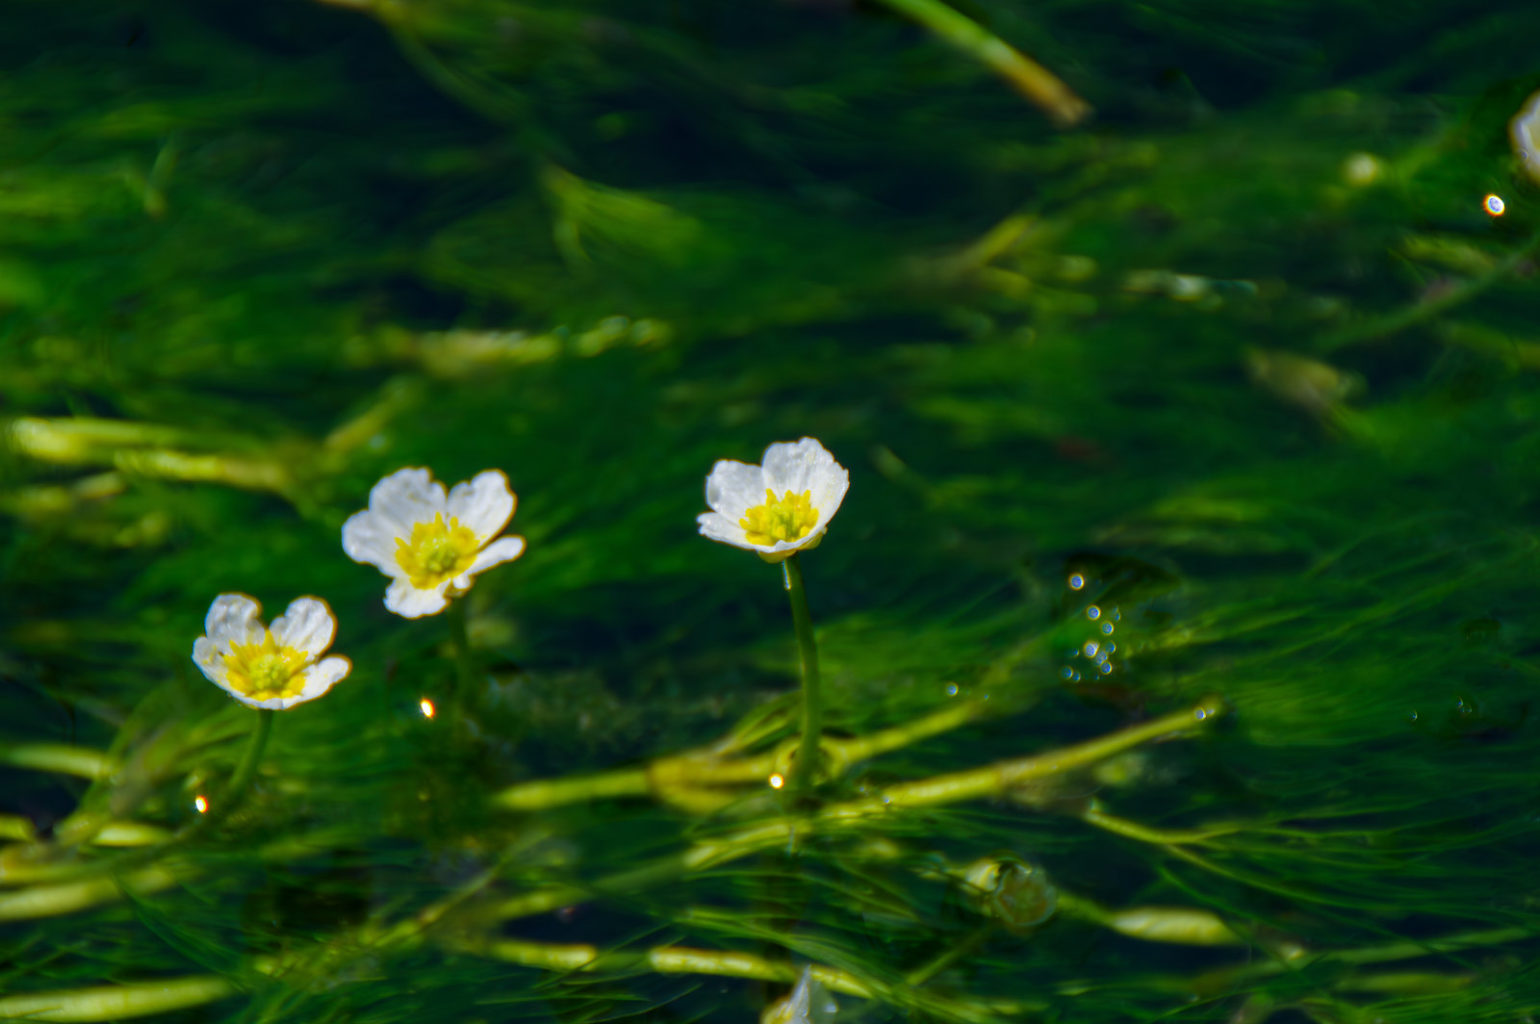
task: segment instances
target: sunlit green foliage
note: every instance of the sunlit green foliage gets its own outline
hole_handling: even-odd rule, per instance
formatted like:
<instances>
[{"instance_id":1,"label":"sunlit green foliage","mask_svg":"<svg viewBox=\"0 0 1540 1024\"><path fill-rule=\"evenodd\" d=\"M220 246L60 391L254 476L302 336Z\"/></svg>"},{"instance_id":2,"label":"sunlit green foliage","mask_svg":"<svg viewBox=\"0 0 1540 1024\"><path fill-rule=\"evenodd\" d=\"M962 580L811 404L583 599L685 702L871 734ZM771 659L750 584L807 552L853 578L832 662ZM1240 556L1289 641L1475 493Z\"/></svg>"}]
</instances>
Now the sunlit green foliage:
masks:
<instances>
[{"instance_id":1,"label":"sunlit green foliage","mask_svg":"<svg viewBox=\"0 0 1540 1024\"><path fill-rule=\"evenodd\" d=\"M1332 3L955 3L955 9L1048 68L1098 109L1089 123L1063 131L966 50L943 44L905 4L449 0L320 4L50 4L29 0L0 20L0 725L0 1011L30 1016L32 994L114 987L68 1003L79 1021L158 1011L169 1021L752 1020L811 961L845 979L839 1020L1510 1022L1540 1013L1534 953L1536 615L1540 189L1517 173L1504 123L1536 87L1534 5ZM777 569L695 536L706 471L810 434L851 469L852 489L826 541L804 560L835 739L860 755L805 806L722 765L762 766L796 734L796 654ZM486 685L456 702L446 623L389 616L377 574L342 555L338 531L381 475L412 464L451 482L499 466L513 481L526 556L481 578L466 607ZM238 589L276 608L302 592L330 601L354 672L323 700L282 714L246 800L208 833L171 841L235 772L254 718L201 678L187 656L212 596ZM831 817L913 782L1049 751L1193 707L1212 694L1228 712L1182 734L976 798ZM1052 882L1056 916L1018 929L999 914L1017 895L969 891L969 867L1009 852ZM721 758L679 758L728 736Z\"/></svg>"}]
</instances>

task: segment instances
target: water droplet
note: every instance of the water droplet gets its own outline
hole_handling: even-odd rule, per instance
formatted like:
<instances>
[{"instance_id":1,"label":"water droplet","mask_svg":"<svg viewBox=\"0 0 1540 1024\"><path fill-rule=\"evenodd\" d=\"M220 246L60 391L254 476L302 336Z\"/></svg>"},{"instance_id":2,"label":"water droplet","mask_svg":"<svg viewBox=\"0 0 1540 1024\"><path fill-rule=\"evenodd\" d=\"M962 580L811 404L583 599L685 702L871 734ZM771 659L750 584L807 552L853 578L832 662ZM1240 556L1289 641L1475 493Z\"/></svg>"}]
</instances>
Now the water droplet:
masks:
<instances>
[{"instance_id":1,"label":"water droplet","mask_svg":"<svg viewBox=\"0 0 1540 1024\"><path fill-rule=\"evenodd\" d=\"M954 683L949 683L946 687L946 692L947 696L952 697L956 696L959 691L958 686Z\"/></svg>"},{"instance_id":2,"label":"water droplet","mask_svg":"<svg viewBox=\"0 0 1540 1024\"><path fill-rule=\"evenodd\" d=\"M1088 658L1095 657L1100 647L1099 643L1095 641L1087 641L1084 645L1082 649L1083 654Z\"/></svg>"},{"instance_id":3,"label":"water droplet","mask_svg":"<svg viewBox=\"0 0 1540 1024\"><path fill-rule=\"evenodd\" d=\"M1086 608L1085 613L1087 618L1094 621L1100 618L1102 613L1100 607L1093 604Z\"/></svg>"},{"instance_id":4,"label":"water droplet","mask_svg":"<svg viewBox=\"0 0 1540 1024\"><path fill-rule=\"evenodd\" d=\"M1074 669L1068 666L1064 666L1060 671L1061 678L1068 680L1072 680L1076 674Z\"/></svg>"},{"instance_id":5,"label":"water droplet","mask_svg":"<svg viewBox=\"0 0 1540 1024\"><path fill-rule=\"evenodd\" d=\"M1503 215L1505 211L1505 204L1503 199L1499 196L1495 194L1487 194L1483 201L1483 208L1491 217L1498 217Z\"/></svg>"},{"instance_id":6,"label":"water droplet","mask_svg":"<svg viewBox=\"0 0 1540 1024\"><path fill-rule=\"evenodd\" d=\"M1206 719L1208 713L1206 709L1202 708L1199 708L1194 711L1195 718L1200 721Z\"/></svg>"},{"instance_id":7,"label":"water droplet","mask_svg":"<svg viewBox=\"0 0 1540 1024\"><path fill-rule=\"evenodd\" d=\"M1101 623L1100 628L1101 632L1105 635L1109 635L1116 629L1111 621Z\"/></svg>"},{"instance_id":8,"label":"water droplet","mask_svg":"<svg viewBox=\"0 0 1540 1024\"><path fill-rule=\"evenodd\" d=\"M1079 590L1085 586L1085 580L1083 576L1079 574L1071 574L1068 578L1067 582L1070 589Z\"/></svg>"},{"instance_id":9,"label":"water droplet","mask_svg":"<svg viewBox=\"0 0 1540 1024\"><path fill-rule=\"evenodd\" d=\"M1104 661L1099 664L1098 669L1099 673L1103 675L1110 674L1113 670L1113 665L1108 661Z\"/></svg>"}]
</instances>

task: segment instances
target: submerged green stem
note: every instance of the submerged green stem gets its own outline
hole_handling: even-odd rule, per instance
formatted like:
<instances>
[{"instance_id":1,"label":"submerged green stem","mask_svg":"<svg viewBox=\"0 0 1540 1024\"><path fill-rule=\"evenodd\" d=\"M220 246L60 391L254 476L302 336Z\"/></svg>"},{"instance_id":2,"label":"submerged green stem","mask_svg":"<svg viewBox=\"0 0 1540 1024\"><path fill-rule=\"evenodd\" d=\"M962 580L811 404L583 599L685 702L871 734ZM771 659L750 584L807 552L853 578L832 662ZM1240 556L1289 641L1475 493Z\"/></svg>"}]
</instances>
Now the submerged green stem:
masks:
<instances>
[{"instance_id":1,"label":"submerged green stem","mask_svg":"<svg viewBox=\"0 0 1540 1024\"><path fill-rule=\"evenodd\" d=\"M995 925L991 922L980 926L957 942L944 950L936 957L909 973L905 978L905 983L910 986L917 987L924 985L932 979L981 947L995 931Z\"/></svg>"},{"instance_id":2,"label":"submerged green stem","mask_svg":"<svg viewBox=\"0 0 1540 1024\"><path fill-rule=\"evenodd\" d=\"M451 601L446 616L454 650L457 671L456 682L451 685L451 699L456 711L463 711L464 701L474 699L477 670L468 636L467 613L464 598Z\"/></svg>"},{"instance_id":3,"label":"submerged green stem","mask_svg":"<svg viewBox=\"0 0 1540 1024\"><path fill-rule=\"evenodd\" d=\"M880 4L922 26L942 40L999 74L1062 127L1069 127L1084 119L1091 111L1090 106L1063 82L1042 66L1018 51L976 22L939 0L877 0Z\"/></svg>"},{"instance_id":4,"label":"submerged green stem","mask_svg":"<svg viewBox=\"0 0 1540 1024\"><path fill-rule=\"evenodd\" d=\"M792 774L793 790L804 791L812 787L818 761L822 714L822 699L815 638L798 556L794 554L782 561L784 583L790 603L798 646L802 680L802 715L801 738Z\"/></svg>"},{"instance_id":5,"label":"submerged green stem","mask_svg":"<svg viewBox=\"0 0 1540 1024\"><path fill-rule=\"evenodd\" d=\"M271 734L275 712L267 708L258 708L258 720L247 747L226 789L198 820L176 838L184 839L210 827L216 822L224 819L237 808L244 799L262 757Z\"/></svg>"}]
</instances>

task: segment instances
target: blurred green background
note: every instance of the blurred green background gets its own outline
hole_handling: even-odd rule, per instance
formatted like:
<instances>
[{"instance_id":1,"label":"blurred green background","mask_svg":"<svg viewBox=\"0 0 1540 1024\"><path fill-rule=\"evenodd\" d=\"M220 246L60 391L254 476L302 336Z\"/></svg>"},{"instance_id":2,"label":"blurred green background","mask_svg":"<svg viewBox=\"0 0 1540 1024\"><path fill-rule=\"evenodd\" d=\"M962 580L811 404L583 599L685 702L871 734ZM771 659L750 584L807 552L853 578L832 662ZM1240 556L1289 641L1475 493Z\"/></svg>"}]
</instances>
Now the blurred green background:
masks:
<instances>
[{"instance_id":1,"label":"blurred green background","mask_svg":"<svg viewBox=\"0 0 1540 1024\"><path fill-rule=\"evenodd\" d=\"M614 964L588 973L508 965L476 945L485 937L635 951L668 943L835 966L887 993L841 1000L837 1020L1521 1022L1540 1012L1535 952L1537 548L1540 190L1510 149L1507 122L1540 85L1540 8L1522 3L1096 2L385 0L108 4L14 0L0 15L0 817L0 997L206 976L231 988L155 1015L163 1021L749 1021L786 986ZM824 802L1079 741L1220 695L1230 712L1208 729L1031 792L937 809L657 883L608 891L602 880L779 810L755 795L709 815L645 800L600 799L519 815L487 800L515 782L632 767L760 721L770 739L791 734L797 655L776 569L695 535L709 466L811 434L851 471L851 492L820 549L803 558L836 734L862 737L970 699L987 709L967 725L859 766L824 788ZM343 556L338 531L381 475L421 464L449 484L495 466L513 481L527 554L482 578L466 600L486 686L456 720L419 713L454 678L442 620L399 621L382 609L383 577ZM249 592L273 615L301 593L329 600L354 673L324 700L282 713L250 799L212 834L163 853L69 847L55 832L79 808L175 830L189 821L193 794L230 773L252 718L199 676L188 656L211 599ZM1024 934L985 924L945 871L1005 850L1031 861L1072 905L1187 907L1219 915L1239 937L1219 948L1137 940L1067 911ZM1095 114L1056 120L992 61L1009 45L1062 80ZM1088 825L1090 803L1150 828L1237 827L1217 840L1161 843ZM556 912L499 922L486 906L560 883L587 894ZM112 772L38 770L39 743L111 752ZM104 888L68 912L37 862ZM358 936L405 923L425 939L399 946ZM449 897L460 915L436 930L413 916ZM153 893L123 881L149 864L169 874ZM310 965L284 973L253 965L286 955Z\"/></svg>"}]
</instances>

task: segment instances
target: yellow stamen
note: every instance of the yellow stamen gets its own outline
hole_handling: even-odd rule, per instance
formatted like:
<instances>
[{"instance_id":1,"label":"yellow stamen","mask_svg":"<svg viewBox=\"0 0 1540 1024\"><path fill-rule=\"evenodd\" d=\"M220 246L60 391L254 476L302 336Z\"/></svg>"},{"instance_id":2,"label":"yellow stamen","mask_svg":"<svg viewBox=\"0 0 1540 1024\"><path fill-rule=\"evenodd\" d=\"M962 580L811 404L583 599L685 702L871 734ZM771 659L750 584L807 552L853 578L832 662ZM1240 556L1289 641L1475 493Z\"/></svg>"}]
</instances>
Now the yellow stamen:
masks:
<instances>
[{"instance_id":1,"label":"yellow stamen","mask_svg":"<svg viewBox=\"0 0 1540 1024\"><path fill-rule=\"evenodd\" d=\"M263 640L252 644L231 644L230 653L224 656L228 682L232 688L255 700L292 697L300 694L304 686L304 669L309 656L303 651L278 644L270 631L264 630Z\"/></svg>"},{"instance_id":2,"label":"yellow stamen","mask_svg":"<svg viewBox=\"0 0 1540 1024\"><path fill-rule=\"evenodd\" d=\"M412 585L419 589L432 589L446 580L461 575L472 565L479 550L479 544L473 530L461 524L452 516L446 524L441 513L431 522L414 523L410 539L397 539L396 561L405 572Z\"/></svg>"},{"instance_id":3,"label":"yellow stamen","mask_svg":"<svg viewBox=\"0 0 1540 1024\"><path fill-rule=\"evenodd\" d=\"M767 489L765 504L747 509L739 524L745 531L748 542L759 545L772 545L781 541L796 541L806 536L818 522L818 511L811 506L811 490L796 494L788 490L778 499L772 490Z\"/></svg>"}]
</instances>

